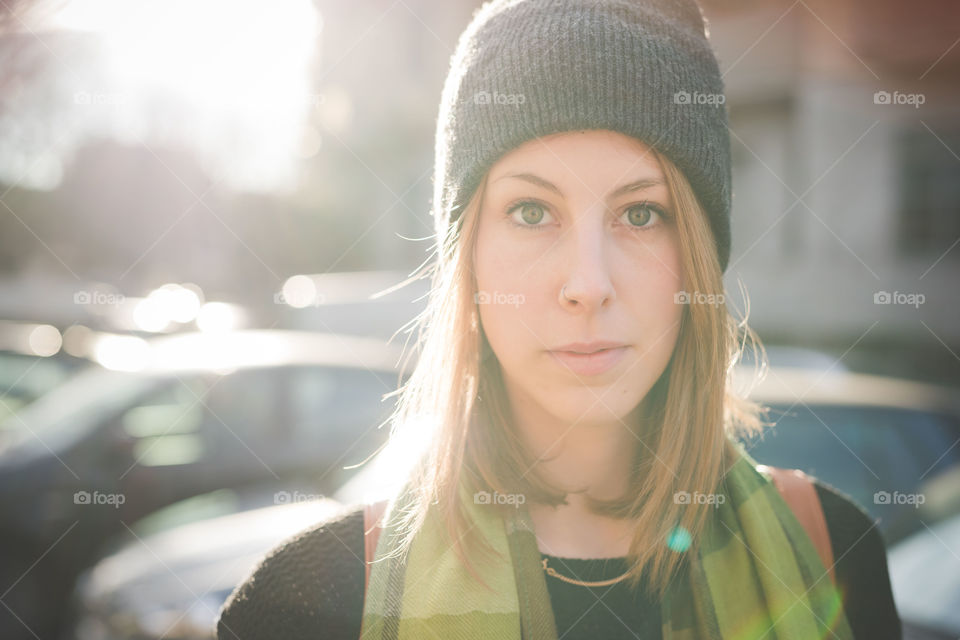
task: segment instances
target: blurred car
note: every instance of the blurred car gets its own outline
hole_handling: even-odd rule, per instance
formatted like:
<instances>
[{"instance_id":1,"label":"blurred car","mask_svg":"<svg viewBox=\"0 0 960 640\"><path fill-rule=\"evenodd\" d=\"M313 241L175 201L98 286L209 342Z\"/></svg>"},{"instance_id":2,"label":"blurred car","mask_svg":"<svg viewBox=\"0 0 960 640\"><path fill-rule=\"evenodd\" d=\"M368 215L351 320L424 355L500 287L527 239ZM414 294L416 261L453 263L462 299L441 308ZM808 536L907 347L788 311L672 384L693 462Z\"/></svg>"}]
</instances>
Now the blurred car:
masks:
<instances>
[{"instance_id":1,"label":"blurred car","mask_svg":"<svg viewBox=\"0 0 960 640\"><path fill-rule=\"evenodd\" d=\"M768 465L802 469L850 495L878 521L878 527L889 545L934 522L949 516L960 501L960 484L938 490L940 477L960 467L960 423L960 408L956 391L928 384L865 374L773 366L768 375L749 395L772 409L767 419L775 424L744 444L754 458ZM738 375L744 385L749 374L742 370Z\"/></svg>"},{"instance_id":2,"label":"blurred car","mask_svg":"<svg viewBox=\"0 0 960 640\"><path fill-rule=\"evenodd\" d=\"M0 638L54 635L59 614L79 572L94 560L104 539L142 517L166 505L213 490L301 478L317 491L328 493L353 473L341 467L361 460L386 438L386 429L376 429L393 408L382 396L395 390L403 374L398 349L377 339L305 332L263 330L183 334L139 342L123 342L104 352L104 362L137 370L120 371L99 367L84 371L12 416L0 431L0 571L0 584L13 585L3 600L12 610L0 609Z\"/></svg>"},{"instance_id":3,"label":"blurred car","mask_svg":"<svg viewBox=\"0 0 960 640\"><path fill-rule=\"evenodd\" d=\"M772 407L771 418L778 422L762 440L752 442L751 454L761 462L805 469L857 499L891 533L920 529L952 512L960 496L960 485L955 478L960 469L960 458L950 447L960 436L955 400L947 390L902 380L855 374L820 366L816 368L773 367L766 379L753 389L750 396ZM156 544L150 538L130 542L124 550L140 569L112 582L100 577L101 567L116 566L115 557L108 557L93 568L76 593L81 632L95 628L97 634L78 635L78 640L142 636L122 636L117 621L126 620L124 629L149 629L154 589L164 582L163 608L167 611L192 611L196 619L164 637L197 640L215 637L210 610L218 610L233 589L228 580L211 584L205 576L247 574L233 571L230 557L208 554L191 554L192 562L178 565L176 581L162 567L170 561L152 556ZM384 498L411 454L389 446L378 453L331 496L343 506ZM225 539L245 550L241 564L250 567L278 541L237 526L229 516L191 525L191 536ZM875 492L915 490L926 492L923 506L874 502ZM943 575L942 546L940 555L918 556L917 563L929 574ZM240 515L269 521L285 511L279 506ZM738 384L745 385L751 376L746 367L737 372ZM913 624L909 606L901 613L906 625ZM317 521L307 521L302 529Z\"/></svg>"},{"instance_id":4,"label":"blurred car","mask_svg":"<svg viewBox=\"0 0 960 640\"><path fill-rule=\"evenodd\" d=\"M6 424L10 426L13 422L7 423L6 419L71 377L85 363L64 357L49 357L5 351L0 351L0 425ZM0 432L0 441L4 438Z\"/></svg>"},{"instance_id":5,"label":"blurred car","mask_svg":"<svg viewBox=\"0 0 960 640\"><path fill-rule=\"evenodd\" d=\"M775 344L765 345L764 350L770 366L779 367L786 367L798 369L840 372L849 371L846 366L841 360L830 354L813 348ZM745 349L742 355L740 366L743 371L756 365L755 353L749 349Z\"/></svg>"},{"instance_id":6,"label":"blurred car","mask_svg":"<svg viewBox=\"0 0 960 640\"><path fill-rule=\"evenodd\" d=\"M162 512L146 518L150 521L135 525L127 535L118 536L124 543L80 578L78 591L82 600L74 605L82 612L71 632L62 636L62 640L134 640L210 638L220 608L237 584L243 581L266 551L294 533L332 516L343 506L332 498L299 493L295 490L256 494L253 504L269 505L169 528L161 521L168 516ZM222 491L187 509L193 511L233 505L236 497L232 492ZM151 527L158 530L148 536L140 530ZM293 497L308 496L304 501Z\"/></svg>"},{"instance_id":7,"label":"blurred car","mask_svg":"<svg viewBox=\"0 0 960 640\"><path fill-rule=\"evenodd\" d=\"M139 521L110 541L104 558L82 574L69 607L72 623L59 640L132 640L214 638L214 625L220 609L234 588L246 578L266 552L285 539L344 510L359 500L370 497L371 471L383 471L385 455L382 451L330 496L313 493L288 484L219 491L171 505Z\"/></svg>"},{"instance_id":8,"label":"blurred car","mask_svg":"<svg viewBox=\"0 0 960 640\"><path fill-rule=\"evenodd\" d=\"M908 621L904 628L904 639L909 640L954 640L960 636L960 508L952 516L937 523L927 526L891 547L889 553L889 566L894 595L901 617ZM960 486L960 468L943 475L933 489L952 493Z\"/></svg>"}]
</instances>

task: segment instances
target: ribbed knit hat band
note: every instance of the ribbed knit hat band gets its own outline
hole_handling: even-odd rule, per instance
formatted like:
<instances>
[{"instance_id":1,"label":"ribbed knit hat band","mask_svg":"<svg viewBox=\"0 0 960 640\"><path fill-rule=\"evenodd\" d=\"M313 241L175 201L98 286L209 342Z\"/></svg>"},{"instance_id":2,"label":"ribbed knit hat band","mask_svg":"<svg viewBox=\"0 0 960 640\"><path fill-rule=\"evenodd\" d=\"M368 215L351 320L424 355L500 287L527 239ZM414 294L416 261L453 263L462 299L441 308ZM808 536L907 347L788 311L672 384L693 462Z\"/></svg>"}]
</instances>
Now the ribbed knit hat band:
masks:
<instances>
[{"instance_id":1,"label":"ribbed knit hat band","mask_svg":"<svg viewBox=\"0 0 960 640\"><path fill-rule=\"evenodd\" d=\"M456 221L487 170L501 156L528 140L570 130L607 129L633 136L669 158L685 174L710 219L722 271L729 263L731 186L730 147L723 83L715 56L706 37L704 20L695 0L494 0L480 8L460 38L443 91L437 125L433 207L437 235L442 238Z\"/></svg>"}]
</instances>

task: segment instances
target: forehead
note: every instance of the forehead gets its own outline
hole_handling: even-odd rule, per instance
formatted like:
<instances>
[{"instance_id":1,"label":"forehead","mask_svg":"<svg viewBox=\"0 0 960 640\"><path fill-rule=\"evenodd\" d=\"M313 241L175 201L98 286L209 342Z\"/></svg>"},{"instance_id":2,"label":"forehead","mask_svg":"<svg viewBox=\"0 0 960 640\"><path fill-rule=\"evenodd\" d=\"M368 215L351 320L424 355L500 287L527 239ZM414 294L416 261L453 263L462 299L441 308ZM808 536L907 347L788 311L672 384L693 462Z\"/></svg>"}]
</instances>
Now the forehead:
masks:
<instances>
[{"instance_id":1,"label":"forehead","mask_svg":"<svg viewBox=\"0 0 960 640\"><path fill-rule=\"evenodd\" d=\"M600 181L619 181L625 178L663 178L663 173L655 153L650 147L640 140L618 132L606 130L579 130L559 133L527 141L502 156L491 167L490 178L494 180L516 170L539 170L561 180L575 177L581 180L595 178Z\"/></svg>"}]
</instances>

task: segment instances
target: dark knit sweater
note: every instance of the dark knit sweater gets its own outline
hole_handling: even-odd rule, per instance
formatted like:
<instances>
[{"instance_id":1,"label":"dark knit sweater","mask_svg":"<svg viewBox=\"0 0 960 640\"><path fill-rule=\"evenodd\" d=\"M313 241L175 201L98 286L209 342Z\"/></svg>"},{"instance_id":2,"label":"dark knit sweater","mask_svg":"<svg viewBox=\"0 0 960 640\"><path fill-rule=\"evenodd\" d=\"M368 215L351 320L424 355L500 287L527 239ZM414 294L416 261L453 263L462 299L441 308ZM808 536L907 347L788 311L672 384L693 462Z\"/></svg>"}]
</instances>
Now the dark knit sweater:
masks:
<instances>
[{"instance_id":1,"label":"dark knit sweater","mask_svg":"<svg viewBox=\"0 0 960 640\"><path fill-rule=\"evenodd\" d=\"M217 624L218 640L285 640L358 639L363 605L365 575L362 507L350 507L333 519L311 527L273 549L226 601ZM816 486L823 507L836 562L835 573L843 596L846 615L857 640L901 639L901 627L891 591L883 539L870 516L848 497L819 481ZM547 583L559 634L564 640L624 638L650 640L660 639L660 610L657 601L629 589L625 582L598 588L573 585L547 575ZM625 559L569 559L542 554L559 573L591 582L621 575L626 569Z\"/></svg>"}]
</instances>

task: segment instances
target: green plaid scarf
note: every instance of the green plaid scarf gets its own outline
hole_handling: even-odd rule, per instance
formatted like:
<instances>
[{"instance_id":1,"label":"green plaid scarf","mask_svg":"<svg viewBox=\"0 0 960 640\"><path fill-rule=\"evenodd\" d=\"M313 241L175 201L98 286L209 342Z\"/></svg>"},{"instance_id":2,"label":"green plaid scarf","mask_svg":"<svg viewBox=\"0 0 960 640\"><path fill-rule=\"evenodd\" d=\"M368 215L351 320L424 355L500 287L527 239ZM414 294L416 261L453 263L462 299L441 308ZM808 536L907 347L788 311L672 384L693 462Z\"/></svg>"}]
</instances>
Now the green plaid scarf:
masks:
<instances>
[{"instance_id":1,"label":"green plaid scarf","mask_svg":"<svg viewBox=\"0 0 960 640\"><path fill-rule=\"evenodd\" d=\"M840 596L808 536L770 479L756 470L757 463L739 446L740 456L720 484L725 500L716 507L696 554L668 591L661 605L663 640L744 640L757 638L788 640L853 639ZM505 561L478 563L477 571L496 593L484 589L469 573L442 538L443 524L432 508L405 559L395 555L395 530L391 516L409 505L406 484L389 503L371 571L362 619L364 640L434 639L557 640L557 630L531 518L523 505L505 519L487 505L476 503L463 484L460 489L465 508L479 530Z\"/></svg>"}]
</instances>

